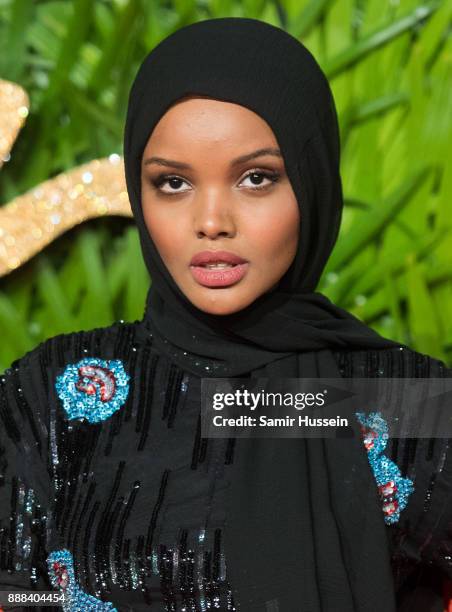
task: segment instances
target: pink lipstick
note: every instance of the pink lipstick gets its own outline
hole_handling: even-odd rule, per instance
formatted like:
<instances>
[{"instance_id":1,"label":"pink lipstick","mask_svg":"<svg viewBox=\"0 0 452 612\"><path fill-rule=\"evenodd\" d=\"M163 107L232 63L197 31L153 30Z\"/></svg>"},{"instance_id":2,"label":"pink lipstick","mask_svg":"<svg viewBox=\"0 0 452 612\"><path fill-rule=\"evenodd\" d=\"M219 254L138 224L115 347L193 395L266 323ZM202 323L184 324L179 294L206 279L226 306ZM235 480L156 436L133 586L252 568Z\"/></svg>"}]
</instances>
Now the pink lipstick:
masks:
<instances>
[{"instance_id":1,"label":"pink lipstick","mask_svg":"<svg viewBox=\"0 0 452 612\"><path fill-rule=\"evenodd\" d=\"M236 283L244 277L249 267L249 262L235 254L227 251L203 251L195 255L190 262L190 270L195 280L200 284L207 287L226 287Z\"/></svg>"}]
</instances>

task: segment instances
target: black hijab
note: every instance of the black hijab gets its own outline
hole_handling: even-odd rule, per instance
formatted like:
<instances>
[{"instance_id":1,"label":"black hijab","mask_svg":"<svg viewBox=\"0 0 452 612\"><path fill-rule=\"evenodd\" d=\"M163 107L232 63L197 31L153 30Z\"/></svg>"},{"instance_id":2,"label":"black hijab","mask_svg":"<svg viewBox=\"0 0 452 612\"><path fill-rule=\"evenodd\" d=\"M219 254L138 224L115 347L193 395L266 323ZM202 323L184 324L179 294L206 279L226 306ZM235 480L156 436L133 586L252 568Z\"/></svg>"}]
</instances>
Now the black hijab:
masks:
<instances>
[{"instance_id":1,"label":"black hijab","mask_svg":"<svg viewBox=\"0 0 452 612\"><path fill-rule=\"evenodd\" d=\"M163 352L185 369L200 376L303 377L341 377L331 350L338 348L389 348L401 345L384 338L315 290L339 232L343 203L339 169L340 147L336 109L327 79L306 46L284 31L259 20L231 17L201 21L176 31L157 45L141 64L131 89L125 129L124 154L127 187L144 257L152 280L142 327ZM292 265L276 287L239 312L225 316L210 315L197 309L183 294L170 275L148 233L141 208L141 158L154 126L175 101L192 93L241 104L261 116L272 128L284 157L285 167L300 209L301 219L299 247ZM269 612L368 612L396 610L386 533L381 504L357 423L351 419L354 437L346 439L238 439L235 447L234 470L226 530L226 561L233 592L242 612L262 610Z\"/></svg>"}]
</instances>

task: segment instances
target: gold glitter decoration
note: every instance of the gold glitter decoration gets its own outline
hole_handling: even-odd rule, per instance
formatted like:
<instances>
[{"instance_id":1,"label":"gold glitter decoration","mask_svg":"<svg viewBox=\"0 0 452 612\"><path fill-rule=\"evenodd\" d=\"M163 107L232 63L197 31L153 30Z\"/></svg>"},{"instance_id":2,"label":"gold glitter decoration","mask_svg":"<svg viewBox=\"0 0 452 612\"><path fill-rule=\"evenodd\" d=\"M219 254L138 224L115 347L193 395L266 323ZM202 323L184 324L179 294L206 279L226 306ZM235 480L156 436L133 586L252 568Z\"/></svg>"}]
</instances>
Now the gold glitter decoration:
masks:
<instances>
[{"instance_id":1,"label":"gold glitter decoration","mask_svg":"<svg viewBox=\"0 0 452 612\"><path fill-rule=\"evenodd\" d=\"M33 188L0 208L0 276L4 276L19 267L63 233L86 220L102 216L113 215L133 217L126 188L123 159L114 153L107 158L94 160L50 179ZM15 84L0 80L0 151L3 161L9 161L9 153L28 113L28 98L25 92Z\"/></svg>"},{"instance_id":2,"label":"gold glitter decoration","mask_svg":"<svg viewBox=\"0 0 452 612\"><path fill-rule=\"evenodd\" d=\"M0 79L0 168L5 161L9 161L10 157L10 152L20 130L24 124L29 111L29 99L24 89L14 83Z\"/></svg>"}]
</instances>

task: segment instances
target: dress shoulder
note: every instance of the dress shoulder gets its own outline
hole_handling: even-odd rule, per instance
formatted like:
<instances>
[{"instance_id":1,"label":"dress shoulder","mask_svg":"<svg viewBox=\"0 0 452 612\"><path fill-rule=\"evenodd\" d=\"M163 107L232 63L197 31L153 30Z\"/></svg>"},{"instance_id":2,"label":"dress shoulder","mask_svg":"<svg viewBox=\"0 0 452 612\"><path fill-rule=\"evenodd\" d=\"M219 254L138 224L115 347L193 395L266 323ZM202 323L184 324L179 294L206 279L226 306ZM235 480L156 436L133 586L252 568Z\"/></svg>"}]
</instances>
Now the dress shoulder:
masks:
<instances>
[{"instance_id":1,"label":"dress shoulder","mask_svg":"<svg viewBox=\"0 0 452 612\"><path fill-rule=\"evenodd\" d=\"M58 530L54 528L51 509L58 486L55 467L58 463L55 426L55 411L62 407L55 382L57 377L69 374L71 368L83 362L100 365L114 363L116 368L133 352L136 323L126 323L121 321L107 327L56 335L45 340L11 363L0 376L0 590L53 590L48 575L47 552L59 546ZM110 381L105 379L105 394ZM99 371L92 374L99 376Z\"/></svg>"},{"instance_id":2,"label":"dress shoulder","mask_svg":"<svg viewBox=\"0 0 452 612\"><path fill-rule=\"evenodd\" d=\"M389 427L386 454L389 461L397 465L402 477L412 482L414 486L405 508L401 511L399 520L387 526L388 539L399 610L420 610L443 609L443 592L452 577L452 437L393 437ZM343 376L430 378L452 378L452 370L442 360L407 347L395 347L390 349L376 350L336 351L335 356ZM452 418L452 402L450 408Z\"/></svg>"},{"instance_id":3,"label":"dress shoulder","mask_svg":"<svg viewBox=\"0 0 452 612\"><path fill-rule=\"evenodd\" d=\"M452 377L452 370L441 360L427 354L417 351L406 346L379 349L357 349L353 350L343 349L335 350L334 354L342 375L346 377L354 377L358 376L367 377L426 377Z\"/></svg>"}]
</instances>

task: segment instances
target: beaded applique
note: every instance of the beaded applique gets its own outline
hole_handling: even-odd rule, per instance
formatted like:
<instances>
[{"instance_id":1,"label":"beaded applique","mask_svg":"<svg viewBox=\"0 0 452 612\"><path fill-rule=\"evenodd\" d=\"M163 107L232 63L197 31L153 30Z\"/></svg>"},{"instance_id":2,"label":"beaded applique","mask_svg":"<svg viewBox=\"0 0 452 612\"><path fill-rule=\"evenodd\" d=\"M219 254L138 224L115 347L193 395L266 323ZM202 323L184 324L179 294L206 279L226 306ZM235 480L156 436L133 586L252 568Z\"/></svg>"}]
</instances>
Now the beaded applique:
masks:
<instances>
[{"instance_id":1,"label":"beaded applique","mask_svg":"<svg viewBox=\"0 0 452 612\"><path fill-rule=\"evenodd\" d=\"M91 424L107 419L125 403L129 390L129 376L125 371L121 360L112 360L108 361L97 358L91 358L87 357L74 364L68 364L62 374L57 376L55 385L58 395L62 402L69 419L87 419Z\"/></svg>"},{"instance_id":2,"label":"beaded applique","mask_svg":"<svg viewBox=\"0 0 452 612\"><path fill-rule=\"evenodd\" d=\"M379 412L370 412L367 418L363 412L355 413L360 423L364 443L370 464L378 486L378 490L383 503L384 520L386 524L394 524L399 520L401 511L406 507L408 497L414 490L414 484L411 479L402 477L399 467L382 452L386 448L388 437L388 426L385 420Z\"/></svg>"},{"instance_id":3,"label":"beaded applique","mask_svg":"<svg viewBox=\"0 0 452 612\"><path fill-rule=\"evenodd\" d=\"M111 602L103 602L95 597L84 592L75 580L73 556L68 549L52 551L47 558L48 569L52 585L59 588L60 592L64 592L66 596L66 600L62 605L63 612L105 612L103 611L118 612Z\"/></svg>"}]
</instances>

